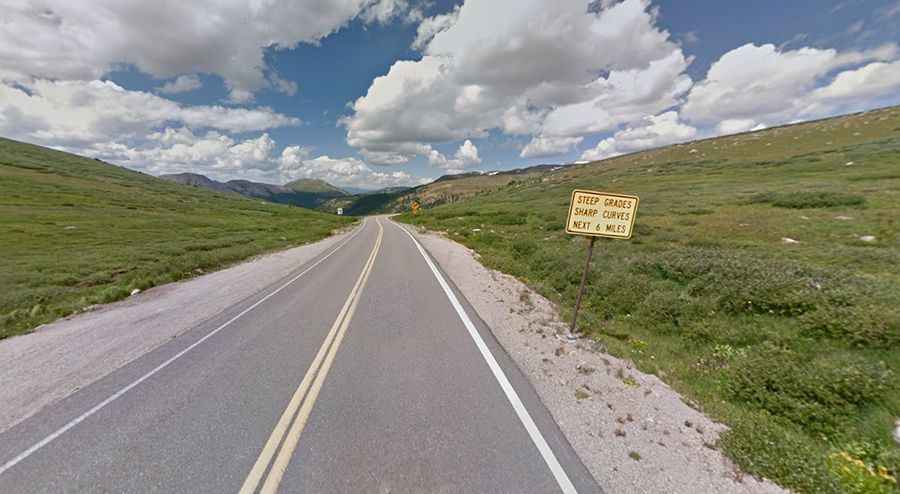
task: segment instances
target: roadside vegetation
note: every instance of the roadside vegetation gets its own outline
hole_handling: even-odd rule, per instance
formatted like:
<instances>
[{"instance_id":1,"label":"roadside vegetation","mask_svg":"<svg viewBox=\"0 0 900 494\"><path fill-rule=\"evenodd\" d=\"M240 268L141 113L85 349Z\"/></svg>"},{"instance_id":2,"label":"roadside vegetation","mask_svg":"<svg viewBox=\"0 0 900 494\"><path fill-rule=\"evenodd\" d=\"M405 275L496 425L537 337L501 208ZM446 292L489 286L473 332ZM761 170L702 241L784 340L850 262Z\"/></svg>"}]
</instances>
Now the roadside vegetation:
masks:
<instances>
[{"instance_id":1,"label":"roadside vegetation","mask_svg":"<svg viewBox=\"0 0 900 494\"><path fill-rule=\"evenodd\" d=\"M78 312L94 304L111 302L126 297L133 291L187 278L263 253L319 240L354 220L294 207L277 205L180 185L98 161L0 138L0 338L26 332L43 323Z\"/></svg>"},{"instance_id":2,"label":"roadside vegetation","mask_svg":"<svg viewBox=\"0 0 900 494\"><path fill-rule=\"evenodd\" d=\"M900 107L856 115L668 147L550 172L508 184L492 193L402 216L398 219L441 232L477 251L486 265L518 277L554 302L570 317L581 275L587 241L563 232L571 190L576 187L640 195L641 201L633 240L598 240L579 327L615 355L632 359L641 370L660 376L710 416L731 426L718 445L747 472L764 476L798 492L899 492L900 448L891 437L900 410Z\"/></svg>"}]
</instances>

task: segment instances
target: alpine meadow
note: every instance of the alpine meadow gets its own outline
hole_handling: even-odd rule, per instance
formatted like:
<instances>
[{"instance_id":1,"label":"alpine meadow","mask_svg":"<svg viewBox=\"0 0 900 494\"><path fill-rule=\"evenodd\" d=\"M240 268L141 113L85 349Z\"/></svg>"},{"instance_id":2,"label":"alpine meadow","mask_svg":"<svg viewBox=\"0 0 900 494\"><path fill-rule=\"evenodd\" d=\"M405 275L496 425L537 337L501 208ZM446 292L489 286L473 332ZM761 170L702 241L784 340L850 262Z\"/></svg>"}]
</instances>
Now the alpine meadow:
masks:
<instances>
[{"instance_id":1,"label":"alpine meadow","mask_svg":"<svg viewBox=\"0 0 900 494\"><path fill-rule=\"evenodd\" d=\"M635 237L629 241L599 239L579 320L580 328L614 355L632 359L641 370L658 375L709 415L731 426L718 445L748 473L763 475L799 492L896 492L900 449L890 436L900 404L900 188L900 108L894 108L678 145L555 170L505 185L489 193L400 217L404 221L445 234L477 251L485 265L519 277L570 315L583 268L586 240L563 232L572 187L640 195Z\"/></svg>"},{"instance_id":2,"label":"alpine meadow","mask_svg":"<svg viewBox=\"0 0 900 494\"><path fill-rule=\"evenodd\" d=\"M235 194L214 192L178 184L94 160L0 138L0 225L3 231L0 242L0 338L26 332L43 323L128 296L131 292L195 276L263 253L319 240L355 220L294 207L243 198Z\"/></svg>"}]
</instances>

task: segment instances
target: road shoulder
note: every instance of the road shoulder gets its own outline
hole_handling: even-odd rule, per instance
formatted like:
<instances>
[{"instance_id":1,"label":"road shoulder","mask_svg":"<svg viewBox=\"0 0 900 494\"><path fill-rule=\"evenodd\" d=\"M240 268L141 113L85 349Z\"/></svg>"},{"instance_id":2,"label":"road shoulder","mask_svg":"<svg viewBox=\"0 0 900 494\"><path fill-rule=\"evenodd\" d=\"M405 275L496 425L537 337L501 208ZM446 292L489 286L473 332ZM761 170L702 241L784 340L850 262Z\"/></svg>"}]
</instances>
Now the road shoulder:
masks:
<instances>
[{"instance_id":1,"label":"road shoulder","mask_svg":"<svg viewBox=\"0 0 900 494\"><path fill-rule=\"evenodd\" d=\"M261 256L228 268L184 281L160 286L118 302L44 325L31 333L0 340L0 432L7 430L46 407L66 397L216 316L236 304L265 290L300 267L334 247L351 233L345 232L313 243Z\"/></svg>"},{"instance_id":2,"label":"road shoulder","mask_svg":"<svg viewBox=\"0 0 900 494\"><path fill-rule=\"evenodd\" d=\"M734 492L738 493L785 492L773 483L742 474L714 445L724 428L685 403L677 393L656 377L639 372L630 362L610 356L582 341L571 343L557 338L555 334L565 328L553 304L514 278L482 266L470 249L436 234L419 233L417 237L491 330L497 339L531 382L570 443L600 485L610 492Z\"/></svg>"}]
</instances>

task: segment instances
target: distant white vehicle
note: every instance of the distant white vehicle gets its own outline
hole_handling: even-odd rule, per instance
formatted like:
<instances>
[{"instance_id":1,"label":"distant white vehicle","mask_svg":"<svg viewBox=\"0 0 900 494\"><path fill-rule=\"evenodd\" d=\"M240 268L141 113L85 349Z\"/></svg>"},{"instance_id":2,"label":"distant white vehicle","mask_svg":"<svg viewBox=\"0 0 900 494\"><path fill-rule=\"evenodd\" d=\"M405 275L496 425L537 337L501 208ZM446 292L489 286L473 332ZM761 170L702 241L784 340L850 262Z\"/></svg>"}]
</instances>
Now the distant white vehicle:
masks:
<instances>
[{"instance_id":1,"label":"distant white vehicle","mask_svg":"<svg viewBox=\"0 0 900 494\"><path fill-rule=\"evenodd\" d=\"M337 208L337 215L343 215L343 208Z\"/></svg>"}]
</instances>

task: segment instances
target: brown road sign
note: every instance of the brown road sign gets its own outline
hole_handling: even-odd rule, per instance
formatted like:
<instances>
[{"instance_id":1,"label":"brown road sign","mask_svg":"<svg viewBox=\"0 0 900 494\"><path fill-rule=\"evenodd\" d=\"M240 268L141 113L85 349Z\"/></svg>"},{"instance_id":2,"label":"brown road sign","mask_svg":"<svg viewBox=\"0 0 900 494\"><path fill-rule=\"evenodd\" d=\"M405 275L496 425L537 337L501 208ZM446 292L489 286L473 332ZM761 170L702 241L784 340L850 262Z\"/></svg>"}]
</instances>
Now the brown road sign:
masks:
<instances>
[{"instance_id":1,"label":"brown road sign","mask_svg":"<svg viewBox=\"0 0 900 494\"><path fill-rule=\"evenodd\" d=\"M413 214L416 215L417 215L420 207L420 205L417 201L413 201L410 206Z\"/></svg>"},{"instance_id":2,"label":"brown road sign","mask_svg":"<svg viewBox=\"0 0 900 494\"><path fill-rule=\"evenodd\" d=\"M575 189L573 192L565 231L570 234L628 239L632 236L634 222L639 202L639 197L635 196Z\"/></svg>"}]
</instances>

